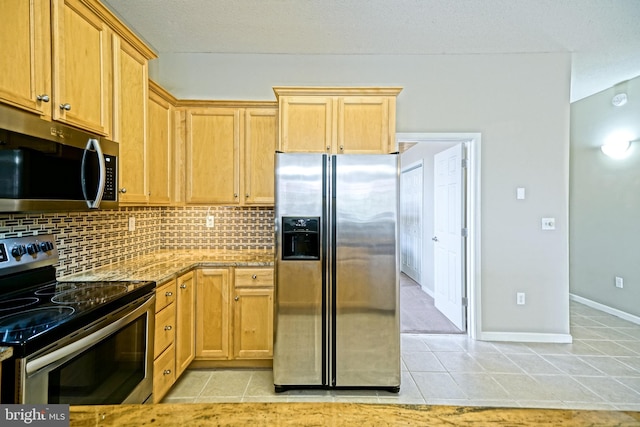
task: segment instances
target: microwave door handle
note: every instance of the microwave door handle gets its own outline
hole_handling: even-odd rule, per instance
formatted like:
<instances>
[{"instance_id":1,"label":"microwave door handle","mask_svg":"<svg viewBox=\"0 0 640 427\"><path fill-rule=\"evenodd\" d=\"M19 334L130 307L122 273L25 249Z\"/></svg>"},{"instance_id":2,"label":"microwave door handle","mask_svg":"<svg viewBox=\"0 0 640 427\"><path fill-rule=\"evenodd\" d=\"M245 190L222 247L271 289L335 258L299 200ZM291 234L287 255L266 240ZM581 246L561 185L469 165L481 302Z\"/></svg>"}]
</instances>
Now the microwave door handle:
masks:
<instances>
[{"instance_id":1,"label":"microwave door handle","mask_svg":"<svg viewBox=\"0 0 640 427\"><path fill-rule=\"evenodd\" d=\"M83 194L86 202L89 208L98 209L103 196L106 178L106 168L104 160L104 157L101 146L98 140L93 138L88 140L86 147L83 154L81 169L81 178ZM99 170L98 186L95 200L91 201L88 197L86 187L85 171L86 155L91 148L95 149L98 158Z\"/></svg>"}]
</instances>

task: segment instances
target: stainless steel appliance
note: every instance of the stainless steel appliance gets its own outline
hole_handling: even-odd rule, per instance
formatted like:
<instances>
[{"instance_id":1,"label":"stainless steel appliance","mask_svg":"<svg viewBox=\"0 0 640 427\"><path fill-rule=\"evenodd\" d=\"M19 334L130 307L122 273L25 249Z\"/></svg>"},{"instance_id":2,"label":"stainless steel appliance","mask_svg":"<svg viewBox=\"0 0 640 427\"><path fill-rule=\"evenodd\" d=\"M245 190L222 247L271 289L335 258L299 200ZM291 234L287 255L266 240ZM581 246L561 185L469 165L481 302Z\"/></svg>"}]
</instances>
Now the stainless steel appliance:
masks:
<instances>
[{"instance_id":1,"label":"stainless steel appliance","mask_svg":"<svg viewBox=\"0 0 640 427\"><path fill-rule=\"evenodd\" d=\"M276 316L273 369L275 390L279 392L294 388L381 388L398 393L400 385L399 283L398 242L399 167L397 155L337 155L276 153L275 217L276 249L275 269L276 277Z\"/></svg>"},{"instance_id":2,"label":"stainless steel appliance","mask_svg":"<svg viewBox=\"0 0 640 427\"><path fill-rule=\"evenodd\" d=\"M152 395L155 282L58 282L55 277L55 263L59 260L53 236L42 235L0 240L0 346L13 346L13 357L2 363L2 403L29 403L98 404L143 403Z\"/></svg>"},{"instance_id":3,"label":"stainless steel appliance","mask_svg":"<svg viewBox=\"0 0 640 427\"><path fill-rule=\"evenodd\" d=\"M118 207L117 169L118 165L118 144L101 137L53 122L48 122L34 115L20 111L5 105L0 105L0 212L31 211L58 211L81 210Z\"/></svg>"}]
</instances>

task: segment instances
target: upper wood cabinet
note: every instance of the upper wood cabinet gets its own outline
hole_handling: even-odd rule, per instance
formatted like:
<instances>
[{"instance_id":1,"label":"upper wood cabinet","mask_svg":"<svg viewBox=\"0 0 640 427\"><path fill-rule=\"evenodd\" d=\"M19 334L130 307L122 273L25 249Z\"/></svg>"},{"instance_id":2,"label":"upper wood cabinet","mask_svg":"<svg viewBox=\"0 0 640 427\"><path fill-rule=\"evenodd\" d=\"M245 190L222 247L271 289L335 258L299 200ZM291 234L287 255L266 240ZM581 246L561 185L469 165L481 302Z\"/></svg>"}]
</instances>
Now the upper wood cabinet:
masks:
<instances>
[{"instance_id":1,"label":"upper wood cabinet","mask_svg":"<svg viewBox=\"0 0 640 427\"><path fill-rule=\"evenodd\" d=\"M112 45L108 25L81 0L52 0L52 4L53 84L52 113L54 119L103 135L110 135L110 120L112 64Z\"/></svg>"},{"instance_id":2,"label":"upper wood cabinet","mask_svg":"<svg viewBox=\"0 0 640 427\"><path fill-rule=\"evenodd\" d=\"M0 101L38 114L51 116L51 72L50 5L49 0L2 0L0 4L0 14L3 22L0 28L0 92Z\"/></svg>"},{"instance_id":3,"label":"upper wood cabinet","mask_svg":"<svg viewBox=\"0 0 640 427\"><path fill-rule=\"evenodd\" d=\"M273 103L226 103L213 101L197 107L189 107L185 109L186 132L186 204L256 205L273 204L274 156L277 138L277 109Z\"/></svg>"},{"instance_id":4,"label":"upper wood cabinet","mask_svg":"<svg viewBox=\"0 0 640 427\"><path fill-rule=\"evenodd\" d=\"M154 82L149 79L149 92L147 126L147 137L146 166L148 173L148 203L164 205L170 204L173 200L174 157L175 115L175 98Z\"/></svg>"},{"instance_id":5,"label":"upper wood cabinet","mask_svg":"<svg viewBox=\"0 0 640 427\"><path fill-rule=\"evenodd\" d=\"M119 201L125 203L142 203L147 202L149 197L146 155L147 155L147 102L148 94L147 89L148 71L146 58L124 40L114 37L113 41L114 51L114 85L113 138L120 143L119 152Z\"/></svg>"},{"instance_id":6,"label":"upper wood cabinet","mask_svg":"<svg viewBox=\"0 0 640 427\"><path fill-rule=\"evenodd\" d=\"M368 88L294 87L275 87L274 91L278 99L279 109L279 150L285 152L309 152L339 154L356 154L387 153L396 151L395 134L396 97L402 88Z\"/></svg>"}]
</instances>

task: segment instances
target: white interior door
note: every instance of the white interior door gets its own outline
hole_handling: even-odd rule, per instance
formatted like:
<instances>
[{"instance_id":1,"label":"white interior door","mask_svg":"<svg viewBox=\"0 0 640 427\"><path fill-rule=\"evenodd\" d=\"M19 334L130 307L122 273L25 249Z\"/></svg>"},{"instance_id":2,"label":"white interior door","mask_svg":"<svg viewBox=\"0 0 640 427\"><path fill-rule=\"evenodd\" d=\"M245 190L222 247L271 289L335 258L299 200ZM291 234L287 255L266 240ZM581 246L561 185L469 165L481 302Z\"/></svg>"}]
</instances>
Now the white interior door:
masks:
<instances>
[{"instance_id":1,"label":"white interior door","mask_svg":"<svg viewBox=\"0 0 640 427\"><path fill-rule=\"evenodd\" d=\"M422 236L423 186L423 169L422 164L420 164L403 171L401 175L401 187L400 210L401 271L417 282L421 284Z\"/></svg>"},{"instance_id":2,"label":"white interior door","mask_svg":"<svg viewBox=\"0 0 640 427\"><path fill-rule=\"evenodd\" d=\"M435 306L461 330L466 330L466 308L463 302L464 293L463 268L464 256L463 217L464 213L463 208L464 187L462 162L464 145L462 143L434 155L434 188L435 192L434 209L434 294Z\"/></svg>"}]
</instances>

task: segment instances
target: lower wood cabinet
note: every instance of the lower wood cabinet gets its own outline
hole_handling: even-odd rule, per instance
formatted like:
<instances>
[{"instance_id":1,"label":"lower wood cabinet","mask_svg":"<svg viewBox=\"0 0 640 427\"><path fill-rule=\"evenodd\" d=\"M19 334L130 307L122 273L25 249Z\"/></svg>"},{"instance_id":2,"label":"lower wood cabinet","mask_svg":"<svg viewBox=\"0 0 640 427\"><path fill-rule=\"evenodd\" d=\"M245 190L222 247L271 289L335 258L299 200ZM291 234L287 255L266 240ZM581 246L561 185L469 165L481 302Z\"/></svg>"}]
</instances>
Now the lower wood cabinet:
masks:
<instances>
[{"instance_id":1,"label":"lower wood cabinet","mask_svg":"<svg viewBox=\"0 0 640 427\"><path fill-rule=\"evenodd\" d=\"M273 354L273 268L230 268L199 269L197 279L196 328L196 360L246 360L271 359Z\"/></svg>"},{"instance_id":2,"label":"lower wood cabinet","mask_svg":"<svg viewBox=\"0 0 640 427\"><path fill-rule=\"evenodd\" d=\"M192 271L180 276L177 280L177 288L176 323L177 327L176 336L176 378L178 378L193 360L195 356L195 306L196 296L195 275Z\"/></svg>"}]
</instances>

